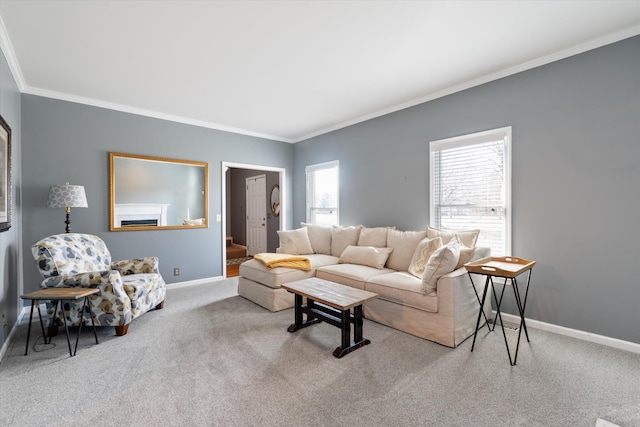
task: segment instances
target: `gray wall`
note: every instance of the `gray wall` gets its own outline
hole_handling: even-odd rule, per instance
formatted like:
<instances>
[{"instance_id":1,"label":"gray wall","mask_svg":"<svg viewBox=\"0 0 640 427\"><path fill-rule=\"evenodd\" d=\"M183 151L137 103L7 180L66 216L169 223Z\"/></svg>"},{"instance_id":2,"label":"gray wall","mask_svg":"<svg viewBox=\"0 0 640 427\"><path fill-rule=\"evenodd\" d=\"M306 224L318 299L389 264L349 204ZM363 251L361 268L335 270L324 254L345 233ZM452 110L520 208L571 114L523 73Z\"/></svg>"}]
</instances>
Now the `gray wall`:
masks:
<instances>
[{"instance_id":1,"label":"gray wall","mask_svg":"<svg viewBox=\"0 0 640 427\"><path fill-rule=\"evenodd\" d=\"M222 213L221 168L222 161L280 167L292 171L292 144L285 143L192 126L31 95L22 95L23 139L24 268L25 290L37 290L40 278L30 253L31 244L48 235L64 232L64 210L46 209L48 186L68 182L85 186L89 207L71 210L71 231L95 234L105 240L115 260L150 255L159 256L161 272L168 283L222 276L222 223L215 221L216 214ZM199 229L108 232L109 196L108 154L111 151L209 162L209 228ZM180 267L180 277L173 277L173 267Z\"/></svg>"},{"instance_id":2,"label":"gray wall","mask_svg":"<svg viewBox=\"0 0 640 427\"><path fill-rule=\"evenodd\" d=\"M11 141L12 197L13 201L12 220L12 227L7 231L0 233L0 322L0 348L2 348L17 319L21 302L19 297L22 293L23 284L21 271L19 267L22 263L21 246L21 217L22 213L21 202L21 103L20 93L16 83L12 76L4 55L0 49L0 114L11 128L12 134Z\"/></svg>"},{"instance_id":3,"label":"gray wall","mask_svg":"<svg viewBox=\"0 0 640 427\"><path fill-rule=\"evenodd\" d=\"M506 126L513 126L513 255L536 260L526 316L541 321L633 342L640 343L640 233L636 225L640 212L640 36L614 44L305 141L294 146L294 224L304 220L305 181L304 166L331 160L340 160L340 218L343 225L362 224L369 226L394 225L403 230L423 229L429 222L429 178L428 141ZM506 310L515 314L513 303Z\"/></svg>"}]
</instances>

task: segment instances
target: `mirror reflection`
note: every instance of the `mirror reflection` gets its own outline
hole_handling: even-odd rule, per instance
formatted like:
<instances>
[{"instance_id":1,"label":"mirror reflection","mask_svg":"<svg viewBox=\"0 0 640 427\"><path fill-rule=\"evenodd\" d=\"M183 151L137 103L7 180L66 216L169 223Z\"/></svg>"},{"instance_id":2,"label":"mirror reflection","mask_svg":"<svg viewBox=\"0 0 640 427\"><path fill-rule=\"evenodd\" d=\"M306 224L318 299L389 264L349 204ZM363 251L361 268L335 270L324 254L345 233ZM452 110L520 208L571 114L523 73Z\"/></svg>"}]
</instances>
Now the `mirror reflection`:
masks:
<instances>
[{"instance_id":1,"label":"mirror reflection","mask_svg":"<svg viewBox=\"0 0 640 427\"><path fill-rule=\"evenodd\" d=\"M280 213L280 196L279 185L277 184L275 185L274 185L271 191L270 200L270 204L271 210L273 215L277 217Z\"/></svg>"},{"instance_id":2,"label":"mirror reflection","mask_svg":"<svg viewBox=\"0 0 640 427\"><path fill-rule=\"evenodd\" d=\"M208 163L200 162L111 152L110 157L110 231L148 230L186 228L206 228L208 223Z\"/></svg>"}]
</instances>

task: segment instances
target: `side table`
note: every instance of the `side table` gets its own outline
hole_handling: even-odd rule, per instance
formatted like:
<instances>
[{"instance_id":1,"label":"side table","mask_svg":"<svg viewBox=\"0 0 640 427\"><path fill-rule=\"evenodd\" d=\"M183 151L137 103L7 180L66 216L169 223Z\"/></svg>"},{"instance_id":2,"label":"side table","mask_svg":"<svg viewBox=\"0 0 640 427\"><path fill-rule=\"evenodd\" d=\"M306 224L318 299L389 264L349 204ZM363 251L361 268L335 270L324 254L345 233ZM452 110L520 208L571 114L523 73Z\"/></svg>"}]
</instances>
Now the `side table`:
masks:
<instances>
[{"instance_id":1,"label":"side table","mask_svg":"<svg viewBox=\"0 0 640 427\"><path fill-rule=\"evenodd\" d=\"M528 332L526 328L525 316L524 316L531 277L532 268L537 262L514 257L489 257L477 261L465 264L466 268L473 286L473 278L470 273L474 273L486 276L483 294L481 300L476 290L476 296L480 305L471 351L473 351L481 319L484 314L483 309L488 290L489 284L491 284L496 305L496 314L493 329L489 327L489 323L487 320L487 326L491 332L495 329L495 320L499 318L502 329L504 338L511 366L516 365L517 358L522 330L524 329L527 342L529 342ZM520 318L520 324L515 353L512 359L501 314L501 305L505 289L509 283L513 289L515 298ZM528 276L524 299L521 297L516 278L523 273L528 271ZM504 278L502 291L499 300L495 291L494 278Z\"/></svg>"},{"instance_id":2,"label":"side table","mask_svg":"<svg viewBox=\"0 0 640 427\"><path fill-rule=\"evenodd\" d=\"M77 350L78 342L83 322L81 321L78 328L75 347L74 351L72 352L69 332L63 305L65 300L71 301L75 300L84 299L82 311L84 317L85 308L88 308L93 328L94 336L97 344L99 344L95 326L94 315L89 301L89 297L100 292L98 288L47 288L20 296L23 300L32 300L28 329L27 340L25 351L25 355L28 355L29 341L34 308L37 304L39 319L46 345L51 342L52 336L47 340L38 300L48 300L55 301L54 315L51 321L51 327L55 319L59 305L63 317L70 356L75 356Z\"/></svg>"}]
</instances>

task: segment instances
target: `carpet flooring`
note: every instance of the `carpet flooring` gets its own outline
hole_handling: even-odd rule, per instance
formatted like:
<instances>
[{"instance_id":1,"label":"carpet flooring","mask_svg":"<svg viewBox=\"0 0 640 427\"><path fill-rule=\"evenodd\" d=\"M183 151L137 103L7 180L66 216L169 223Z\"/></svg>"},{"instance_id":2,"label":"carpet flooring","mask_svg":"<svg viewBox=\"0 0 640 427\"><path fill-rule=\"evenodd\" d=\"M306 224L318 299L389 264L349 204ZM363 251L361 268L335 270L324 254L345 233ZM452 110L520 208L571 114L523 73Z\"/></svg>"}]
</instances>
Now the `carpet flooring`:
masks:
<instances>
[{"instance_id":1,"label":"carpet flooring","mask_svg":"<svg viewBox=\"0 0 640 427\"><path fill-rule=\"evenodd\" d=\"M82 333L76 357L69 357L64 334L57 336L49 346L38 337L25 357L26 325L20 325L0 364L0 426L297 426L301 425L408 426L595 426L599 417L621 426L640 426L640 355L530 328L531 343L521 345L517 366L510 367L501 333L488 333L486 327L479 335L474 352L470 352L471 339L453 350L365 319L364 336L373 342L339 360L330 354L339 343L339 329L323 323L290 334L286 330L293 319L293 309L272 313L237 295L237 279L168 290L164 309L147 313L132 322L126 337L115 337L112 328L99 328L100 345L95 344L90 328Z\"/></svg>"}]
</instances>

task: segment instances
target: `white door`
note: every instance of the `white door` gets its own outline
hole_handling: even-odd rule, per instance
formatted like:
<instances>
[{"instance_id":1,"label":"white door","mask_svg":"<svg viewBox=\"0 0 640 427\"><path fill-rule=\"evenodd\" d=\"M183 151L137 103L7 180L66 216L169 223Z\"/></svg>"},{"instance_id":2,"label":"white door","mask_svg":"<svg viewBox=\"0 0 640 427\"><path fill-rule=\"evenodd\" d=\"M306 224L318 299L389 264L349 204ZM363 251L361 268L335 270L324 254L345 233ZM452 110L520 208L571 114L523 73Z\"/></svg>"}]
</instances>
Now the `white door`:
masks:
<instances>
[{"instance_id":1,"label":"white door","mask_svg":"<svg viewBox=\"0 0 640 427\"><path fill-rule=\"evenodd\" d=\"M261 175L252 177L246 178L246 198L247 214L246 218L247 226L247 247L248 255L253 255L260 253L267 252L266 205L266 175Z\"/></svg>"}]
</instances>

